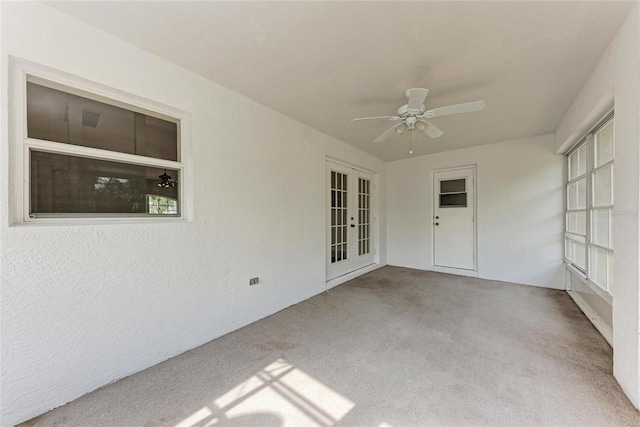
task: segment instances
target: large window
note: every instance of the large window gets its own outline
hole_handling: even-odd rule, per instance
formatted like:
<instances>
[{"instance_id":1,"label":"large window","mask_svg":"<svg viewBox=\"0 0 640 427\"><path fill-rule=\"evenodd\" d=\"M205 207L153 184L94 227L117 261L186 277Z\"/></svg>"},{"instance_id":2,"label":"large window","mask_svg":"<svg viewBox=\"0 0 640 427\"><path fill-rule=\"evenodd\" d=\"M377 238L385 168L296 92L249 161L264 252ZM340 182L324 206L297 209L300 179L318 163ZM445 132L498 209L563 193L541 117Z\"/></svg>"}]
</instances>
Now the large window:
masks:
<instances>
[{"instance_id":1,"label":"large window","mask_svg":"<svg viewBox=\"0 0 640 427\"><path fill-rule=\"evenodd\" d=\"M613 197L614 139L614 117L610 114L567 155L565 254L565 260L578 270L588 281L607 294L611 296L613 283L612 272L613 251L612 232Z\"/></svg>"},{"instance_id":2,"label":"large window","mask_svg":"<svg viewBox=\"0 0 640 427\"><path fill-rule=\"evenodd\" d=\"M64 218L142 218L181 217L184 168L181 157L181 122L179 118L83 90L26 73L20 83L25 115L21 118L23 131L18 133L20 141L19 153L23 163L22 179L25 185L18 198L21 203L24 221L39 221Z\"/></svg>"}]
</instances>

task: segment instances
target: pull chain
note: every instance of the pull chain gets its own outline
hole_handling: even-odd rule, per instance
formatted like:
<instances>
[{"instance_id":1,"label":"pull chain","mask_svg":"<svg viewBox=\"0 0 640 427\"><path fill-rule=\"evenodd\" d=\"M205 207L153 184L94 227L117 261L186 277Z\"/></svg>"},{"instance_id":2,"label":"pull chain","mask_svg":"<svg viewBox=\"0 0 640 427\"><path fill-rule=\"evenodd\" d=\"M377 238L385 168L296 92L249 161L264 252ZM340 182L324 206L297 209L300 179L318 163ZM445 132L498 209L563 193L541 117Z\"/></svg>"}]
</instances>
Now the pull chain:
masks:
<instances>
[{"instance_id":1,"label":"pull chain","mask_svg":"<svg viewBox=\"0 0 640 427\"><path fill-rule=\"evenodd\" d=\"M413 154L413 130L410 130L409 133L410 143L410 147L409 154Z\"/></svg>"}]
</instances>

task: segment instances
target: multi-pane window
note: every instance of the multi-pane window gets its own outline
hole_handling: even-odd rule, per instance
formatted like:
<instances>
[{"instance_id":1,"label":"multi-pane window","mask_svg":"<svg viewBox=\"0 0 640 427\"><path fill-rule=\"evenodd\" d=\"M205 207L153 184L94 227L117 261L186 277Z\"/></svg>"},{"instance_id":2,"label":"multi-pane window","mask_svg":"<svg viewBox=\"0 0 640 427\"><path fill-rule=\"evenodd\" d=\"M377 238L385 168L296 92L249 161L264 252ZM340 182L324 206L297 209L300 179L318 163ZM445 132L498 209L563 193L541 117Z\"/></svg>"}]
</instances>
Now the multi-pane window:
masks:
<instances>
[{"instance_id":1,"label":"multi-pane window","mask_svg":"<svg viewBox=\"0 0 640 427\"><path fill-rule=\"evenodd\" d=\"M32 76L27 75L25 88L26 134L21 136L26 168L24 180L27 184L23 193L25 221L35 221L46 218L96 217L100 218L181 216L181 179L184 171L180 150L180 120L165 115Z\"/></svg>"},{"instance_id":2,"label":"multi-pane window","mask_svg":"<svg viewBox=\"0 0 640 427\"><path fill-rule=\"evenodd\" d=\"M567 157L566 212L565 247L565 258L583 273L587 279L608 294L612 294L612 267L613 253L612 230L613 199L614 135L614 121L612 116L606 118L573 149Z\"/></svg>"},{"instance_id":3,"label":"multi-pane window","mask_svg":"<svg viewBox=\"0 0 640 427\"><path fill-rule=\"evenodd\" d=\"M148 209L149 213L154 214L178 214L178 209L177 200L172 198L154 195L147 195Z\"/></svg>"}]
</instances>

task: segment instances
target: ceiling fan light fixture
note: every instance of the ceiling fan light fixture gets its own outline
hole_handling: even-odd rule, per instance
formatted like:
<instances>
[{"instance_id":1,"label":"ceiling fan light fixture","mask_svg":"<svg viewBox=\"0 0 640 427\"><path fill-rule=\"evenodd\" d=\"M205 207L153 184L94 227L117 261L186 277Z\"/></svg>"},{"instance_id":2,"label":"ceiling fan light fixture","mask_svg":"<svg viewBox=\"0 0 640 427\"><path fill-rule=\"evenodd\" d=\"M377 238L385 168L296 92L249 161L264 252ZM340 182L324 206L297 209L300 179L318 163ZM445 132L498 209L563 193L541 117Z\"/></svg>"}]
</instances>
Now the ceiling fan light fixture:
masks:
<instances>
[{"instance_id":1,"label":"ceiling fan light fixture","mask_svg":"<svg viewBox=\"0 0 640 427\"><path fill-rule=\"evenodd\" d=\"M417 121L415 125L415 127L420 133L424 132L427 126L427 125L425 122L421 121Z\"/></svg>"},{"instance_id":2,"label":"ceiling fan light fixture","mask_svg":"<svg viewBox=\"0 0 640 427\"><path fill-rule=\"evenodd\" d=\"M395 129L398 134L403 134L407 131L408 127L409 126L405 123L403 123Z\"/></svg>"}]
</instances>

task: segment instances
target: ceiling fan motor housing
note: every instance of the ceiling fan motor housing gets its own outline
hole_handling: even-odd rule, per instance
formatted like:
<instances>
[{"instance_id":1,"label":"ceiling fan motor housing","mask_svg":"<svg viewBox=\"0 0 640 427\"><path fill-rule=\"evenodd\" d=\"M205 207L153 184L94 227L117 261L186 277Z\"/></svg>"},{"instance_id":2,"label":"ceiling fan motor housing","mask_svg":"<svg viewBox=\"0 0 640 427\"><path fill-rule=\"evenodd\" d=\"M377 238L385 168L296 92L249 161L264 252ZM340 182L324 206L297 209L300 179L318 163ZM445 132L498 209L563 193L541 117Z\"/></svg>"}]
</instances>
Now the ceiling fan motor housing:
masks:
<instances>
[{"instance_id":1,"label":"ceiling fan motor housing","mask_svg":"<svg viewBox=\"0 0 640 427\"><path fill-rule=\"evenodd\" d=\"M426 110L426 108L424 104L418 109L414 110L409 110L408 105L409 104L406 104L398 108L397 112L398 116L403 117L411 116L415 116L423 114Z\"/></svg>"}]
</instances>

